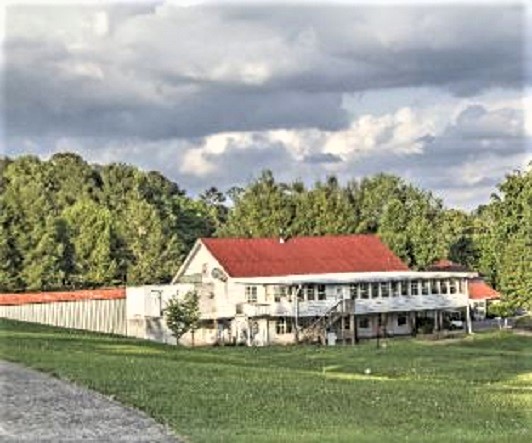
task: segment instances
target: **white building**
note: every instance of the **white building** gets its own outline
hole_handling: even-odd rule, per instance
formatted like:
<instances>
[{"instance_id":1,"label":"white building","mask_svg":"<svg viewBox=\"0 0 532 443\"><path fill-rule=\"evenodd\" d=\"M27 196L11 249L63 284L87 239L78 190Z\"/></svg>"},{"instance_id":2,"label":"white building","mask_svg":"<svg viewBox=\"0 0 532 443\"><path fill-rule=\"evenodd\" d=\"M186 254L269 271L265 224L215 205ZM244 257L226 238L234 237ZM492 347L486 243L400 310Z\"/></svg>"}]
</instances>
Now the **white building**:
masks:
<instances>
[{"instance_id":1,"label":"white building","mask_svg":"<svg viewBox=\"0 0 532 443\"><path fill-rule=\"evenodd\" d=\"M238 238L218 239L198 239L170 285L127 288L128 334L166 342L173 341L162 317L162 310L170 296L182 296L193 289L198 293L201 316L200 328L182 338L183 344L210 344L245 343L251 345L283 344L309 341L354 343L360 338L414 334L418 329L428 333L445 328L448 314L460 312L467 320L469 307L467 279L477 274L462 272L413 272L374 235L350 235L346 236L300 237L286 240L269 238L249 239Z\"/></svg>"}]
</instances>

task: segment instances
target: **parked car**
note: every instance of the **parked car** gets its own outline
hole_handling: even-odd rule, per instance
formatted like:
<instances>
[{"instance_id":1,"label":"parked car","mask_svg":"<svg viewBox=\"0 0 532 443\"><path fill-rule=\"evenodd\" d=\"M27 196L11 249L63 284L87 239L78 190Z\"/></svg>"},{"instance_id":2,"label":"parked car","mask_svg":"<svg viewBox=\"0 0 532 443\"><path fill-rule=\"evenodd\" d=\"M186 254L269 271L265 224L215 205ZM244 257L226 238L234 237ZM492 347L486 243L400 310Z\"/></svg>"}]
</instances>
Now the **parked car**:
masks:
<instances>
[{"instance_id":1,"label":"parked car","mask_svg":"<svg viewBox=\"0 0 532 443\"><path fill-rule=\"evenodd\" d=\"M446 317L446 325L449 330L454 330L463 329L464 327L464 321L462 318L462 313L459 311L448 311Z\"/></svg>"}]
</instances>

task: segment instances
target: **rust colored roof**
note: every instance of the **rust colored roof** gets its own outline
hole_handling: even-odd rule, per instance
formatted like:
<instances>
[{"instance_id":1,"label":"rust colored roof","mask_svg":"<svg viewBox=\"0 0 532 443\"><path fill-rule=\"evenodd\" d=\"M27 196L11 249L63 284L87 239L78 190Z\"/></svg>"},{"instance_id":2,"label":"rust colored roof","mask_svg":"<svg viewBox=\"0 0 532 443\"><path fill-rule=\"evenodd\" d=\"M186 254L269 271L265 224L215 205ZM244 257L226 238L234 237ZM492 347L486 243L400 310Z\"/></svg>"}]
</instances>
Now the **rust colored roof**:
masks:
<instances>
[{"instance_id":1,"label":"rust colored roof","mask_svg":"<svg viewBox=\"0 0 532 443\"><path fill-rule=\"evenodd\" d=\"M495 290L482 279L476 278L468 281L469 297L471 299L477 300L490 299L496 299L500 298L500 293Z\"/></svg>"},{"instance_id":2,"label":"rust colored roof","mask_svg":"<svg viewBox=\"0 0 532 443\"><path fill-rule=\"evenodd\" d=\"M465 266L458 263L453 262L447 259L442 259L425 268L427 271L431 271L454 272L468 272L468 268Z\"/></svg>"},{"instance_id":3,"label":"rust colored roof","mask_svg":"<svg viewBox=\"0 0 532 443\"><path fill-rule=\"evenodd\" d=\"M375 235L347 235L343 236L297 237L286 240L283 244L278 238L205 238L201 240L223 267L228 274L233 277L259 277L309 274L359 272L408 271L408 267Z\"/></svg>"},{"instance_id":4,"label":"rust colored roof","mask_svg":"<svg viewBox=\"0 0 532 443\"><path fill-rule=\"evenodd\" d=\"M36 303L69 302L71 301L92 300L102 300L121 299L126 297L126 292L125 288L104 288L102 289L81 290L58 292L17 293L10 293L0 294L0 305L20 305Z\"/></svg>"}]
</instances>

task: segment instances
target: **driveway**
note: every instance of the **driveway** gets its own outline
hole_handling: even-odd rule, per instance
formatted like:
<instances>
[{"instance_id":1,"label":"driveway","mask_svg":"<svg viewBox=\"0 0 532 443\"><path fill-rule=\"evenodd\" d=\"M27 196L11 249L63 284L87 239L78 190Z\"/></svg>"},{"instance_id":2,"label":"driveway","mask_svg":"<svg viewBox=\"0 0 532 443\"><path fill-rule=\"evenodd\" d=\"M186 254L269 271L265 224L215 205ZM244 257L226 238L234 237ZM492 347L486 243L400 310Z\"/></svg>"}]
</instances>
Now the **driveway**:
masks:
<instances>
[{"instance_id":1,"label":"driveway","mask_svg":"<svg viewBox=\"0 0 532 443\"><path fill-rule=\"evenodd\" d=\"M49 441L60 442L86 440L101 442L155 442L174 443L179 442L166 428L144 414L115 402L100 394L59 380L45 374L8 362L0 361L0 441Z\"/></svg>"}]
</instances>

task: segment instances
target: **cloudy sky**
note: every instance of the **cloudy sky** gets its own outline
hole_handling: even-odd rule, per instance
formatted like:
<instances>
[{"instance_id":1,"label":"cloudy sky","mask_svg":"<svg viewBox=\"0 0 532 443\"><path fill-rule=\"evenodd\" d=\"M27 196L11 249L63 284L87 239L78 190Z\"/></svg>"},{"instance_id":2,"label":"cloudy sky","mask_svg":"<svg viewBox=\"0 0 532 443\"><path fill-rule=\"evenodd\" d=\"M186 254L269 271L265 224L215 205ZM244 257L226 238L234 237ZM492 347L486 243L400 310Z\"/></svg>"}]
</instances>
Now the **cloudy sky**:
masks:
<instances>
[{"instance_id":1,"label":"cloudy sky","mask_svg":"<svg viewBox=\"0 0 532 443\"><path fill-rule=\"evenodd\" d=\"M487 201L496 184L511 170L524 167L532 158L532 50L526 43L532 40L532 11L522 2L464 1L460 3L382 2L372 6L344 1L331 6L324 2L300 2L292 5L240 3L89 2L71 5L33 2L11 2L4 11L2 35L2 149L6 155L36 154L45 159L55 152L75 151L93 163L128 162L146 169L158 169L193 195L214 184L223 190L235 184L245 185L264 168L272 169L280 180L301 179L310 184L333 173L343 181L380 172L395 173L443 198L447 205L468 209Z\"/></svg>"}]
</instances>

